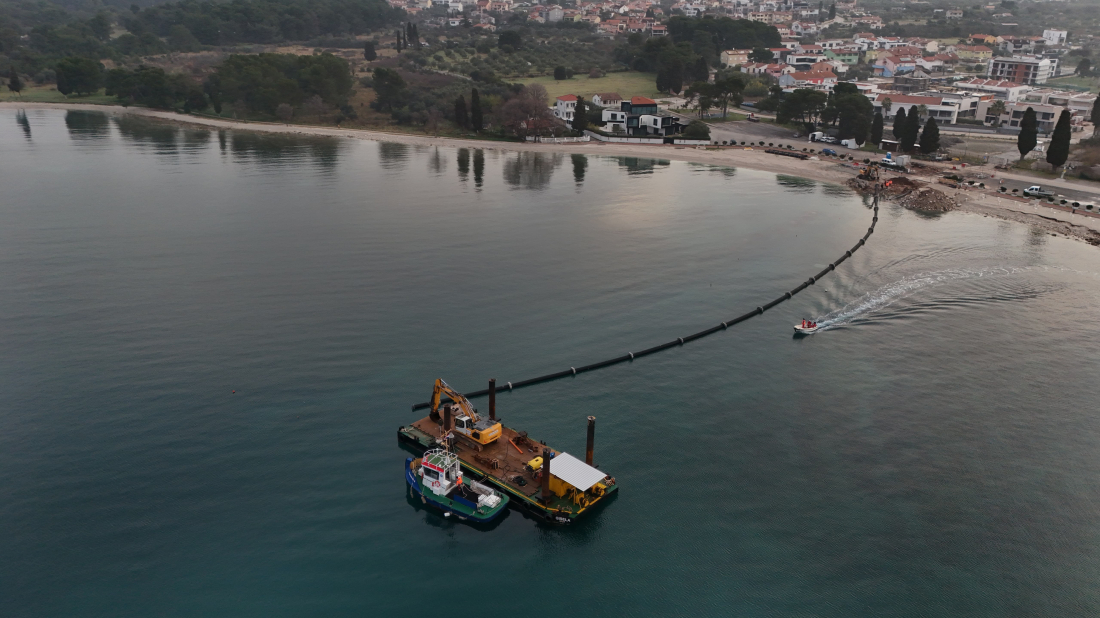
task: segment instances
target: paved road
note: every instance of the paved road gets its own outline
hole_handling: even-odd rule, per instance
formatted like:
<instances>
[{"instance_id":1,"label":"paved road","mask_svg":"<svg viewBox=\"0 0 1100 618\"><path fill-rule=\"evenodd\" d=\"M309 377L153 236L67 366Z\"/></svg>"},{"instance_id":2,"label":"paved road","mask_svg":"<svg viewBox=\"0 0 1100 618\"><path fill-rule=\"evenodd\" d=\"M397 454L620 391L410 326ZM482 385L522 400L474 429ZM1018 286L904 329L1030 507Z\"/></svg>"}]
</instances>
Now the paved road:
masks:
<instances>
[{"instance_id":1,"label":"paved road","mask_svg":"<svg viewBox=\"0 0 1100 618\"><path fill-rule=\"evenodd\" d=\"M1006 186L1009 192L1015 189L1023 190L1033 185L1039 185L1065 199L1085 203L1100 203L1100 191L1089 187L1082 189L1064 182L1057 184L1052 180L1037 178L1031 178L1021 175L1014 175L1010 176L998 170L995 178L986 181L987 186Z\"/></svg>"}]
</instances>

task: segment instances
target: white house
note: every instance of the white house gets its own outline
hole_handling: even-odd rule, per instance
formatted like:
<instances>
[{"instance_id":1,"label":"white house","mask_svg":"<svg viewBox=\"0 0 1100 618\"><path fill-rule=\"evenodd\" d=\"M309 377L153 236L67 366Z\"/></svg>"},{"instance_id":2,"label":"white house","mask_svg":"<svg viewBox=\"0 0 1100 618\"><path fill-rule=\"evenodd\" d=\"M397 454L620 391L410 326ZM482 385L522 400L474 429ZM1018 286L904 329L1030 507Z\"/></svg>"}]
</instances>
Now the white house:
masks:
<instances>
[{"instance_id":1,"label":"white house","mask_svg":"<svg viewBox=\"0 0 1100 618\"><path fill-rule=\"evenodd\" d=\"M554 109L554 115L558 118L569 122L573 120L577 102L577 95L568 94L557 97Z\"/></svg>"}]
</instances>

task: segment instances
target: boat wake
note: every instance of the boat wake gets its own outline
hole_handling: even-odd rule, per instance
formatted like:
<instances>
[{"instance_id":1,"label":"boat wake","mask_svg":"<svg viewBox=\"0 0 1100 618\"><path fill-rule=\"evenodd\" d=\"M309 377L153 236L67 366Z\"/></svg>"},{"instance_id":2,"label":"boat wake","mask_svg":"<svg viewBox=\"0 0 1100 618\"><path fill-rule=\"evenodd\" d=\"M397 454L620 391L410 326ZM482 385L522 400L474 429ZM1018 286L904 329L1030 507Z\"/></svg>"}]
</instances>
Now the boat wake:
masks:
<instances>
[{"instance_id":1,"label":"boat wake","mask_svg":"<svg viewBox=\"0 0 1100 618\"><path fill-rule=\"evenodd\" d=\"M970 293L946 298L924 300L901 309L891 310L896 315L909 315L920 312L963 305L1020 300L1035 298L1052 290L1033 286L1014 288L996 280L1034 269L1030 267L1000 267L980 270L952 269L911 275L867 293L841 308L818 317L816 321L820 326L819 330L826 330L870 319L873 314L881 317L884 311L919 292L954 282L966 280L987 280L989 285L980 285L981 291L974 290Z\"/></svg>"}]
</instances>

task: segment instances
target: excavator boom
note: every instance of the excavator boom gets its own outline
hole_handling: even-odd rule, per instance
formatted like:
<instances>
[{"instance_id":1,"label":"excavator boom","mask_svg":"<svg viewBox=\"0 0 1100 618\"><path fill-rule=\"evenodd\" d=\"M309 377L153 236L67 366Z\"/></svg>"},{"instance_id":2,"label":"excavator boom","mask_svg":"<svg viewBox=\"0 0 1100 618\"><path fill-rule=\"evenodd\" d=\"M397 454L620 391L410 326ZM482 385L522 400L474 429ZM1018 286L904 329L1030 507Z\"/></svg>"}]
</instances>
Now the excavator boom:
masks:
<instances>
[{"instance_id":1,"label":"excavator boom","mask_svg":"<svg viewBox=\"0 0 1100 618\"><path fill-rule=\"evenodd\" d=\"M502 432L501 423L492 420L482 421L468 400L441 379L436 379L431 400L429 415L432 420L438 422L442 425L443 421L440 417L439 412L442 398L445 394L458 408L453 429L456 435L473 441L480 451L480 445L487 445L499 438Z\"/></svg>"}]
</instances>

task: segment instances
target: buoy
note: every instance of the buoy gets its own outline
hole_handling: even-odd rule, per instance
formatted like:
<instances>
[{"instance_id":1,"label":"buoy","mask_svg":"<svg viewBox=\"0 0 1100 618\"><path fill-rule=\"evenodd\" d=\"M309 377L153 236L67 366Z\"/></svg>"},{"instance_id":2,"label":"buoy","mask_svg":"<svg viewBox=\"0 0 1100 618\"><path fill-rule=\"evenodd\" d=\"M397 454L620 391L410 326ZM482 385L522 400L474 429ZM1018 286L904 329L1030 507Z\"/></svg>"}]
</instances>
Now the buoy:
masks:
<instances>
[{"instance_id":1,"label":"buoy","mask_svg":"<svg viewBox=\"0 0 1100 618\"><path fill-rule=\"evenodd\" d=\"M236 391L234 390L231 392L235 394Z\"/></svg>"}]
</instances>

